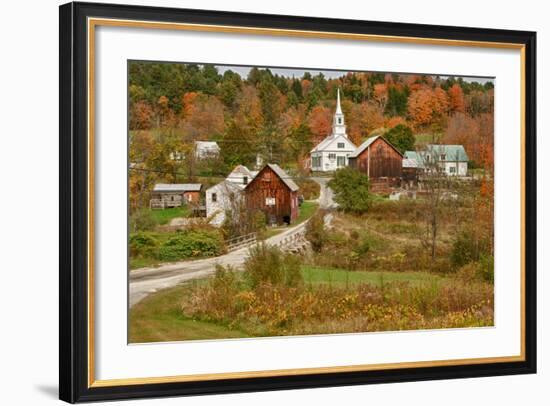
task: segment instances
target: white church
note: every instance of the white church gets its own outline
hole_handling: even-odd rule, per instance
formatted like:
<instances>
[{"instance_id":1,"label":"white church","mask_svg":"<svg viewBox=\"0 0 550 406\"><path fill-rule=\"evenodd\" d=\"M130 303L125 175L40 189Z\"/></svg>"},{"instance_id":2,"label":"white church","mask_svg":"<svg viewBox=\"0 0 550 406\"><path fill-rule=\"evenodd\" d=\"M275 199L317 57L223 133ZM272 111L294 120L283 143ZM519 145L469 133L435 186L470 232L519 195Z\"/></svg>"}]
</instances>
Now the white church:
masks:
<instances>
[{"instance_id":1,"label":"white church","mask_svg":"<svg viewBox=\"0 0 550 406\"><path fill-rule=\"evenodd\" d=\"M333 118L332 133L328 136L310 152L311 162L311 170L316 171L329 172L348 165L348 158L357 148L347 137L344 115L341 109L340 98L340 93L338 88L336 110Z\"/></svg>"}]
</instances>

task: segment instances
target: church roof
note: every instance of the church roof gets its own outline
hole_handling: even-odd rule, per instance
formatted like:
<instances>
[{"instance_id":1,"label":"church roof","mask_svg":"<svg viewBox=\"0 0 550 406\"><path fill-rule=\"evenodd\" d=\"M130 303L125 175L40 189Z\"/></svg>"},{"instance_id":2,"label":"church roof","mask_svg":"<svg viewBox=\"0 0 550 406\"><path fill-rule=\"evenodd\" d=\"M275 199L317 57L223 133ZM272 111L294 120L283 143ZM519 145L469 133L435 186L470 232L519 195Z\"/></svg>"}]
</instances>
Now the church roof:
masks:
<instances>
[{"instance_id":1,"label":"church roof","mask_svg":"<svg viewBox=\"0 0 550 406\"><path fill-rule=\"evenodd\" d=\"M347 143L349 147L348 150L354 149L357 147L347 137L343 135L339 135L335 136L333 135L329 135L315 147L309 152L313 152L324 151L329 150L329 148L333 143L336 140ZM333 151L342 151L342 149L334 148ZM343 150L346 151L346 149Z\"/></svg>"}]
</instances>

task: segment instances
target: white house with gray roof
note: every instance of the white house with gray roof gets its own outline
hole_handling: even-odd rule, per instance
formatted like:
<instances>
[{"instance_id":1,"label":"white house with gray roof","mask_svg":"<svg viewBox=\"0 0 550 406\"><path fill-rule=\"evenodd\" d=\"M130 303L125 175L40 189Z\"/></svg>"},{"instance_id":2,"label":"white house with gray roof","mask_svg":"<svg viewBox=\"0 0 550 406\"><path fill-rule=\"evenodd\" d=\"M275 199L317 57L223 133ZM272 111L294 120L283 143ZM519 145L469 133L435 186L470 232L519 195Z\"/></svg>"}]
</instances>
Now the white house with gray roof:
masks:
<instances>
[{"instance_id":1,"label":"white house with gray roof","mask_svg":"<svg viewBox=\"0 0 550 406\"><path fill-rule=\"evenodd\" d=\"M311 169L313 171L327 172L334 171L341 167L348 166L348 157L355 151L356 147L348 138L346 131L345 119L341 108L340 99L340 93L338 88L336 110L334 115L331 134L310 151Z\"/></svg>"}]
</instances>

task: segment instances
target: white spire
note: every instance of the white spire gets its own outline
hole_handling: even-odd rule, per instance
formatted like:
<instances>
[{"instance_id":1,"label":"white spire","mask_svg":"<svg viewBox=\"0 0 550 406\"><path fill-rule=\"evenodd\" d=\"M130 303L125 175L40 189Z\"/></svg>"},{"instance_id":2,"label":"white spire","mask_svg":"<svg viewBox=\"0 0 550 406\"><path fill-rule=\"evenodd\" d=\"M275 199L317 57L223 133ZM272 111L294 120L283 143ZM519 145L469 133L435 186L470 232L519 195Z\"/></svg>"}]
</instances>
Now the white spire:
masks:
<instances>
[{"instance_id":1,"label":"white spire","mask_svg":"<svg viewBox=\"0 0 550 406\"><path fill-rule=\"evenodd\" d=\"M337 92L337 103L336 110L335 114L342 114L341 106L340 101L340 92L338 87Z\"/></svg>"},{"instance_id":2,"label":"white spire","mask_svg":"<svg viewBox=\"0 0 550 406\"><path fill-rule=\"evenodd\" d=\"M337 102L336 109L333 120L332 132L332 136L336 136L341 135L347 137L345 124L344 115L341 108L340 97L340 92L338 87L337 92Z\"/></svg>"}]
</instances>

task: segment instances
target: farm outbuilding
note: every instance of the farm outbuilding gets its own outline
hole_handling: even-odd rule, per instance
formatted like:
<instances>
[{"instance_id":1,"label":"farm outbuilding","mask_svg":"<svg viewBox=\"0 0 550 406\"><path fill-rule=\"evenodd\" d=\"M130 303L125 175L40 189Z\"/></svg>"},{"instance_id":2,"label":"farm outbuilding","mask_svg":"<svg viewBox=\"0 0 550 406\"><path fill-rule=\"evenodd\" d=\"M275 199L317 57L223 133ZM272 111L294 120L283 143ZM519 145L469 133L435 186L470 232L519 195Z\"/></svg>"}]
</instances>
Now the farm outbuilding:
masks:
<instances>
[{"instance_id":1,"label":"farm outbuilding","mask_svg":"<svg viewBox=\"0 0 550 406\"><path fill-rule=\"evenodd\" d=\"M358 147L349 157L350 166L355 168L367 174L371 179L382 178L400 178L402 174L402 164L403 156L399 150L390 143L382 136L375 136L369 138Z\"/></svg>"},{"instance_id":2,"label":"farm outbuilding","mask_svg":"<svg viewBox=\"0 0 550 406\"><path fill-rule=\"evenodd\" d=\"M150 208L160 208L179 207L185 204L198 204L200 200L200 196L202 188L202 184L156 184L152 192L152 198L150 202Z\"/></svg>"},{"instance_id":3,"label":"farm outbuilding","mask_svg":"<svg viewBox=\"0 0 550 406\"><path fill-rule=\"evenodd\" d=\"M265 213L268 224L288 224L297 219L299 211L298 198L298 192L299 188L286 172L276 164L267 164L259 172L244 190L247 209L251 211L259 210Z\"/></svg>"}]
</instances>

